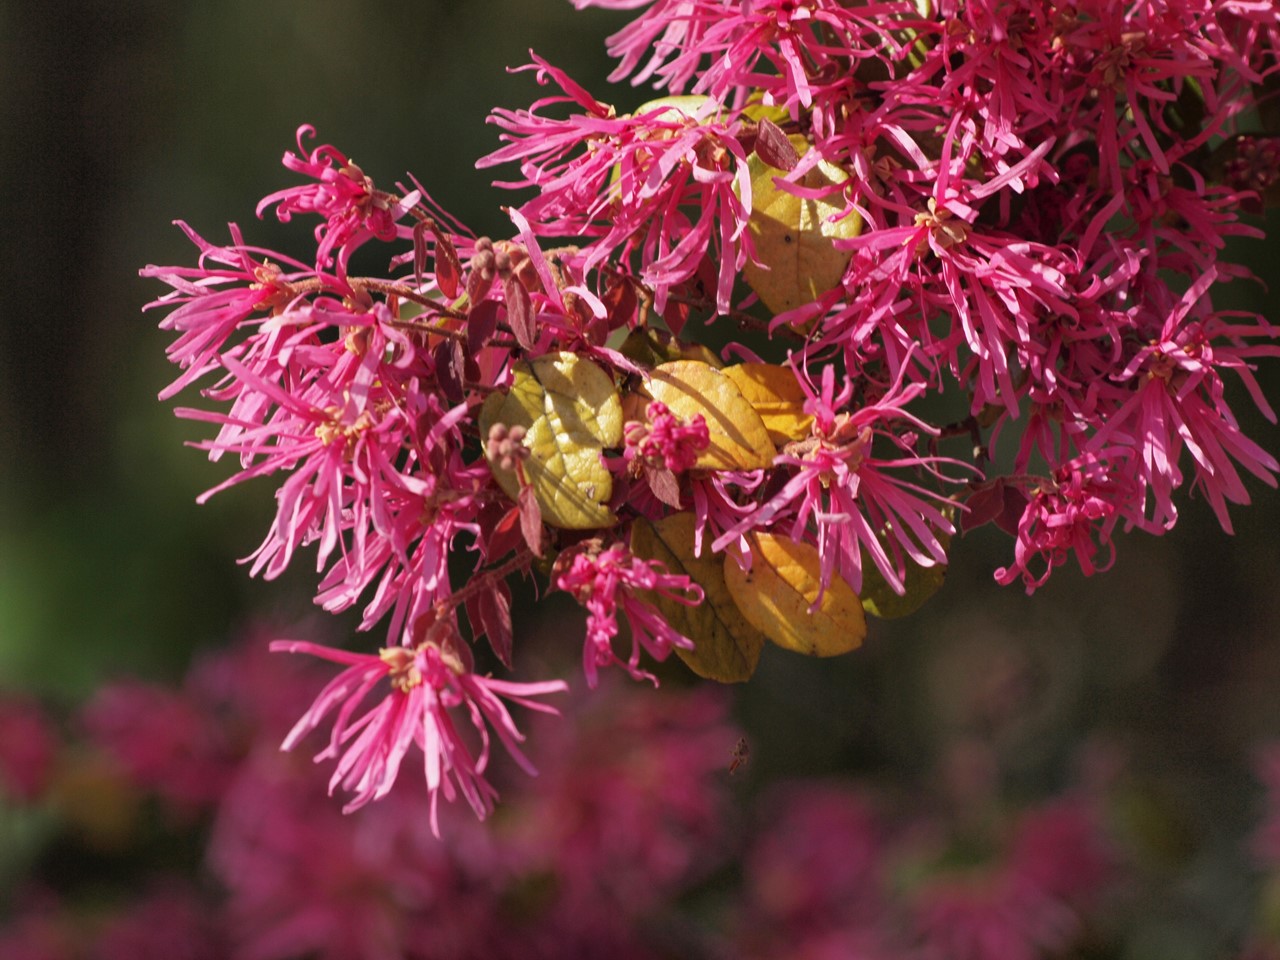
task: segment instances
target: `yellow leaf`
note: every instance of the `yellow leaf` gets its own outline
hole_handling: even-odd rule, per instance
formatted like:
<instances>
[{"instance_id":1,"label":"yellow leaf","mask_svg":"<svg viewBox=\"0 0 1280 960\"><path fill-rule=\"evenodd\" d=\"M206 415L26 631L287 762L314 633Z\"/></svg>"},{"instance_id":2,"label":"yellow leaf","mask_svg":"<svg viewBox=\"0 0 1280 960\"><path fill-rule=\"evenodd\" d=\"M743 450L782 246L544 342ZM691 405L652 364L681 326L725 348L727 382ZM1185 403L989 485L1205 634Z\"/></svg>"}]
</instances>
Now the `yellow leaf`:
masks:
<instances>
[{"instance_id":1,"label":"yellow leaf","mask_svg":"<svg viewBox=\"0 0 1280 960\"><path fill-rule=\"evenodd\" d=\"M843 191L838 190L820 200L804 199L775 186L773 178L784 176L784 172L765 163L753 152L748 158L753 208L749 223L758 259L764 267L747 262L742 275L764 304L776 314L810 302L840 282L852 252L834 248L833 239L859 236L863 227L861 216L854 211L833 223L830 218L844 211ZM801 187L816 188L844 183L849 176L842 168L822 159L799 180ZM789 138L803 156L809 146L804 136L793 135Z\"/></svg>"},{"instance_id":2,"label":"yellow leaf","mask_svg":"<svg viewBox=\"0 0 1280 960\"><path fill-rule=\"evenodd\" d=\"M752 560L752 570L744 571L733 556L725 556L725 580L730 593L746 619L778 646L804 654L823 657L842 654L859 647L866 634L865 613L857 595L844 580L836 575L823 593L821 602L814 608L819 591L820 562L817 550L812 545L770 533L753 533L748 536Z\"/></svg>"},{"instance_id":3,"label":"yellow leaf","mask_svg":"<svg viewBox=\"0 0 1280 960\"><path fill-rule=\"evenodd\" d=\"M804 412L805 394L789 367L762 363L745 363L724 368L723 373L733 381L741 393L761 417L775 446L780 447L790 441L802 440L810 435L813 416Z\"/></svg>"},{"instance_id":4,"label":"yellow leaf","mask_svg":"<svg viewBox=\"0 0 1280 960\"><path fill-rule=\"evenodd\" d=\"M647 596L674 628L695 642L694 650L677 649L677 653L693 672L702 677L726 683L747 681L755 671L765 637L746 620L731 596L726 586L723 559L710 553L709 542L704 544L704 557L694 556L695 517L690 513L678 513L653 523L639 518L632 527L630 550L641 558L662 561L672 573L686 574L704 590L705 603L691 607L660 596Z\"/></svg>"},{"instance_id":5,"label":"yellow leaf","mask_svg":"<svg viewBox=\"0 0 1280 960\"><path fill-rule=\"evenodd\" d=\"M708 426L711 446L698 457L694 469L729 470L748 470L772 466L776 450L763 421L732 380L716 368L697 360L681 360L658 365L643 388L648 396L665 404L672 413L687 421L701 413Z\"/></svg>"},{"instance_id":6,"label":"yellow leaf","mask_svg":"<svg viewBox=\"0 0 1280 960\"><path fill-rule=\"evenodd\" d=\"M564 351L515 364L511 391L490 395L480 413L481 436L486 444L490 428L496 423L526 428L523 444L531 454L522 464L541 511L543 521L552 526L571 529L593 529L615 525L617 518L606 505L612 495L612 476L599 459L603 448L620 446L622 438L622 414L620 398L611 376L595 363ZM490 457L490 468L501 487L515 501L521 488L515 470L504 470Z\"/></svg>"}]
</instances>

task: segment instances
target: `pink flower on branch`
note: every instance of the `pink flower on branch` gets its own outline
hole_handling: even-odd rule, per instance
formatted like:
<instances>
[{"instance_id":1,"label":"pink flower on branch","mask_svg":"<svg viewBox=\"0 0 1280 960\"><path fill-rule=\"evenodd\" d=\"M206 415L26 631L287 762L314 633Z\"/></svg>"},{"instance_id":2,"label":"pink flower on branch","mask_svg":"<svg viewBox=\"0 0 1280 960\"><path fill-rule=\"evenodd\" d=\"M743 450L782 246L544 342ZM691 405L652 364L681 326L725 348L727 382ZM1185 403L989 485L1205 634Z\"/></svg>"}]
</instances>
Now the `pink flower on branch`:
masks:
<instances>
[{"instance_id":1,"label":"pink flower on branch","mask_svg":"<svg viewBox=\"0 0 1280 960\"><path fill-rule=\"evenodd\" d=\"M422 751L434 833L438 833L438 800L441 795L452 803L460 794L482 820L492 809L497 793L484 777L490 760L490 728L520 767L532 775L537 773L518 747L524 739L503 703L504 699L538 712L556 713L556 709L533 699L568 689L562 681L515 683L476 675L471 669L467 652L455 640L442 643L429 638L415 647L387 647L375 655L350 653L300 641L274 641L272 651L308 654L348 666L326 686L286 738L281 748L290 750L336 710L328 745L315 760L338 759L330 784L330 793L339 787L353 796L344 809L347 813L388 795L412 746ZM385 679L391 688L368 712L354 716ZM463 735L469 725L471 736Z\"/></svg>"},{"instance_id":2,"label":"pink flower on branch","mask_svg":"<svg viewBox=\"0 0 1280 960\"><path fill-rule=\"evenodd\" d=\"M712 551L721 552L747 531L781 523L793 538L817 541L824 587L838 574L857 592L862 589L864 551L892 589L901 594L905 592L906 559L925 567L948 562L944 540L956 531L945 511L948 499L891 472L900 469L922 470L938 479L946 479L937 468L954 460L915 453L905 441L887 428L896 421L929 435L938 432L906 410L905 405L924 391L924 384L905 385L902 374L883 397L850 413L842 410L853 397L854 383L846 379L839 394L835 391L835 367L825 366L819 393L801 378L800 382L809 396L804 409L814 417L812 436L785 447L775 463L796 470L786 483L712 543ZM900 456L885 458L872 454L875 437L899 447Z\"/></svg>"},{"instance_id":3,"label":"pink flower on branch","mask_svg":"<svg viewBox=\"0 0 1280 960\"><path fill-rule=\"evenodd\" d=\"M663 311L669 290L695 276L706 257L717 263L716 309L728 312L734 280L751 253L745 231L752 203L744 125L711 100L702 108L660 104L633 116L618 117L613 107L598 102L562 73L534 56L539 83L553 79L568 95L537 100L527 111L496 109L489 119L503 129L506 145L476 163L481 168L518 160L524 179L496 184L509 188L536 187L540 194L520 207L520 213L542 234L589 237L582 249L583 270L588 271L612 259L626 263L634 253L641 257L640 276L653 287L656 310ZM561 120L539 114L541 108L567 103L586 109Z\"/></svg>"},{"instance_id":4,"label":"pink flower on branch","mask_svg":"<svg viewBox=\"0 0 1280 960\"><path fill-rule=\"evenodd\" d=\"M625 432L626 458L653 467L663 467L675 475L692 468L700 454L710 447L710 434L703 414L697 414L686 424L668 410L665 404L655 401L649 404L646 410L647 423L633 421L627 424Z\"/></svg>"},{"instance_id":5,"label":"pink flower on branch","mask_svg":"<svg viewBox=\"0 0 1280 960\"><path fill-rule=\"evenodd\" d=\"M281 190L267 196L258 205L258 216L273 205L281 222L288 222L295 213L314 214L325 220L314 229L317 242L317 270L332 268L336 250L338 275L346 275L346 266L352 252L370 239L389 241L412 237L412 227L396 225L421 198L416 191L403 197L378 190L369 176L332 145L322 145L308 152L303 141L316 135L313 127L304 124L297 131L298 154L286 150L282 164L292 171L311 178L314 182Z\"/></svg>"},{"instance_id":6,"label":"pink flower on branch","mask_svg":"<svg viewBox=\"0 0 1280 960\"><path fill-rule=\"evenodd\" d=\"M262 323L255 315L274 315L289 307L301 294L294 284L314 278L314 272L302 264L273 252L245 245L238 227L231 225L232 245L223 248L207 241L182 221L175 222L201 252L196 267L145 267L139 274L144 277L159 279L173 287L172 291L145 307L171 310L159 326L180 333L167 350L167 357L185 372L158 395L166 401L200 378L220 368L220 354L236 332ZM281 269L280 263L292 268L288 274Z\"/></svg>"},{"instance_id":7,"label":"pink flower on branch","mask_svg":"<svg viewBox=\"0 0 1280 960\"><path fill-rule=\"evenodd\" d=\"M1112 394L1113 410L1089 442L1092 450L1119 442L1138 451L1137 476L1152 499L1152 513L1134 522L1156 533L1171 528L1178 518L1172 495L1184 480L1179 463L1184 448L1190 453L1195 471L1195 486L1205 494L1225 532L1232 531L1226 503L1248 504L1251 500L1235 465L1275 488L1280 467L1275 458L1244 434L1226 399L1222 371L1232 370L1242 379L1259 410L1274 424L1276 417L1251 372L1251 358L1280 355L1280 345L1248 343L1248 338L1273 335L1265 324L1230 323L1223 315L1212 313L1205 294L1218 277L1213 269L1200 276L1179 301L1167 306L1158 335L1137 351L1112 379L1121 387Z\"/></svg>"},{"instance_id":8,"label":"pink flower on branch","mask_svg":"<svg viewBox=\"0 0 1280 960\"><path fill-rule=\"evenodd\" d=\"M1058 469L1051 480L1033 489L1018 525L1014 563L995 572L997 582L1007 585L1021 578L1029 594L1047 581L1052 570L1074 555L1084 575L1109 569L1115 559L1110 536L1121 518L1131 522L1141 515L1140 487L1127 467L1129 450L1121 448L1103 451L1103 456L1085 454ZM1033 560L1044 564L1039 572L1032 569ZM1107 547L1108 553L1099 559L1099 549Z\"/></svg>"},{"instance_id":9,"label":"pink flower on branch","mask_svg":"<svg viewBox=\"0 0 1280 960\"><path fill-rule=\"evenodd\" d=\"M634 556L620 543L601 550L598 543L589 544L561 554L552 577L553 586L574 596L588 611L586 642L584 649L584 669L590 687L596 686L599 668L621 662L613 648L613 641L619 632L618 613L623 612L631 631L632 648L623 666L631 677L657 682L653 675L639 668L641 649L647 650L657 661L665 660L672 648L693 649L693 641L676 631L654 607L636 594L643 590L689 606L700 604L704 598L703 590L686 575L670 574L659 561L646 561Z\"/></svg>"}]
</instances>

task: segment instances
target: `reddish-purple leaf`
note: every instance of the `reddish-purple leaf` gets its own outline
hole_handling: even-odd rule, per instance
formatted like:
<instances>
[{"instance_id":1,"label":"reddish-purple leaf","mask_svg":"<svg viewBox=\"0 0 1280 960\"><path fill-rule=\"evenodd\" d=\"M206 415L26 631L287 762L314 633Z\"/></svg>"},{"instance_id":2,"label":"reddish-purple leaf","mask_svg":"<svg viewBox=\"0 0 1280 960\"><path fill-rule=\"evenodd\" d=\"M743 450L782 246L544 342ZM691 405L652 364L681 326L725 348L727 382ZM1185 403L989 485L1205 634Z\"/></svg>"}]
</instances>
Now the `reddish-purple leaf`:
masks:
<instances>
[{"instance_id":1,"label":"reddish-purple leaf","mask_svg":"<svg viewBox=\"0 0 1280 960\"><path fill-rule=\"evenodd\" d=\"M661 501L679 510L681 504L679 482L673 472L665 467L653 467L645 466L645 477L653 493Z\"/></svg>"},{"instance_id":2,"label":"reddish-purple leaf","mask_svg":"<svg viewBox=\"0 0 1280 960\"><path fill-rule=\"evenodd\" d=\"M509 669L512 667L512 652L513 630L511 611L511 594L506 582L498 581L489 589L480 591L476 598L476 610L480 625L498 659Z\"/></svg>"},{"instance_id":3,"label":"reddish-purple leaf","mask_svg":"<svg viewBox=\"0 0 1280 960\"><path fill-rule=\"evenodd\" d=\"M540 509L532 485L523 485L519 492L518 501L521 531L526 543L535 556L541 557L543 553L542 541L543 531Z\"/></svg>"},{"instance_id":4,"label":"reddish-purple leaf","mask_svg":"<svg viewBox=\"0 0 1280 960\"><path fill-rule=\"evenodd\" d=\"M519 345L526 350L533 350L537 340L536 323L531 298L527 290L516 276L507 276L503 283L505 300L507 311L507 321Z\"/></svg>"},{"instance_id":5,"label":"reddish-purple leaf","mask_svg":"<svg viewBox=\"0 0 1280 960\"><path fill-rule=\"evenodd\" d=\"M486 345L497 329L499 304L493 300L484 300L473 304L468 314L466 329L468 354L474 356Z\"/></svg>"},{"instance_id":6,"label":"reddish-purple leaf","mask_svg":"<svg viewBox=\"0 0 1280 960\"><path fill-rule=\"evenodd\" d=\"M1004 508L1004 479L997 479L991 483L980 486L964 502L966 509L961 515L959 520L961 531L966 533L995 520Z\"/></svg>"},{"instance_id":7,"label":"reddish-purple leaf","mask_svg":"<svg viewBox=\"0 0 1280 960\"><path fill-rule=\"evenodd\" d=\"M432 226L435 242L435 270L437 283L442 292L449 298L457 297L460 287L462 267L453 243L438 227Z\"/></svg>"},{"instance_id":8,"label":"reddish-purple leaf","mask_svg":"<svg viewBox=\"0 0 1280 960\"><path fill-rule=\"evenodd\" d=\"M754 149L760 159L770 166L786 171L793 170L801 157L785 133L775 124L766 118L759 121L757 137Z\"/></svg>"}]
</instances>

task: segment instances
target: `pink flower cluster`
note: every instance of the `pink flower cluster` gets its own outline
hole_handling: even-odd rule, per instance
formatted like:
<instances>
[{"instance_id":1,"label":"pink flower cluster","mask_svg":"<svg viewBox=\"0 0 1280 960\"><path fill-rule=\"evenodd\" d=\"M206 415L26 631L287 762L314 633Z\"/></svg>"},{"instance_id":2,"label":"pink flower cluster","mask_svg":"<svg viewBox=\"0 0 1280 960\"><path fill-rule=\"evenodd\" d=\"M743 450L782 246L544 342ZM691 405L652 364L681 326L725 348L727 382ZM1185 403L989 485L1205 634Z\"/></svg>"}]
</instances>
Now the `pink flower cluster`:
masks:
<instances>
[{"instance_id":1,"label":"pink flower cluster","mask_svg":"<svg viewBox=\"0 0 1280 960\"><path fill-rule=\"evenodd\" d=\"M595 544L588 544L586 549L567 551L556 560L561 570L553 576L552 586L575 597L588 612L586 645L584 651L584 669L589 685L596 686L599 668L618 661L612 643L619 631L617 614L620 610L627 619L632 639L632 649L624 667L632 677L654 679L652 675L640 668L640 651L645 648L655 659L664 660L675 647L693 649L693 641L677 632L650 603L639 597L641 590L693 607L703 601L705 593L686 576L669 574L659 562L639 560L619 544L600 551Z\"/></svg>"},{"instance_id":2,"label":"pink flower cluster","mask_svg":"<svg viewBox=\"0 0 1280 960\"><path fill-rule=\"evenodd\" d=\"M351 808L387 794L411 746L422 753L431 798L463 796L481 816L492 806L487 770L490 732L520 761L519 733L502 700L537 709L559 682L501 682L476 670L470 646L485 640L505 667L513 665L510 579L555 556L550 583L588 609L584 664L590 685L608 663L642 678L641 649L658 658L695 642L671 628L654 602L702 603L700 585L630 551L632 521L692 511L698 551L744 553L751 531L775 532L817 548L823 587L839 576L859 591L868 563L900 594L910 569L945 564L951 535L993 519L1015 537L1014 558L996 577L1033 589L1071 555L1086 572L1106 568L1116 527L1162 533L1177 522L1176 495L1189 484L1230 531L1228 505L1249 503L1245 473L1274 487L1280 463L1241 430L1232 383L1274 421L1252 372L1258 359L1280 353L1265 319L1214 307L1215 287L1248 275L1223 257L1228 239L1262 237L1245 218L1276 180L1273 130L1246 131L1256 88L1280 71L1280 9L1248 0L886 2L852 5L836 0L578 0L577 5L642 10L610 43L621 78L654 83L665 96L626 115L538 57L528 69L557 91L522 110L495 109L502 145L479 165L514 164L533 197L511 210L511 239L477 238L440 208L417 181L386 190L334 146L309 147L307 126L283 164L304 182L266 196L257 212L314 218L315 258L306 263L247 244L236 226L222 246L181 225L198 250L197 265L143 269L173 289L157 301L179 373L163 399L196 385L215 409L177 409L217 430L197 446L239 467L206 495L257 476L279 477L274 523L249 561L252 573L278 577L303 547L315 547L319 604L333 613L360 606L362 631L386 623L386 647L377 655L339 653L296 642L277 646L347 665L299 722L298 735L333 717L334 786L351 793ZM693 469L711 441L706 419L678 417L664 404L630 405L620 445L599 454L614 483L598 529L548 521L526 464L536 431L482 420L495 392L508 397L533 360L553 354L589 361L628 399L639 399L651 365L624 350L629 333L697 338L716 318L767 330L779 342L810 424L759 470ZM743 273L784 269L760 258L760 190L835 211L806 227L845 268L828 288L776 316L763 316ZM388 243L388 277L352 275L352 254L371 243ZM632 632L629 656L614 653L621 611ZM971 459L941 451L962 438ZM515 498L494 472L516 475Z\"/></svg>"}]
</instances>

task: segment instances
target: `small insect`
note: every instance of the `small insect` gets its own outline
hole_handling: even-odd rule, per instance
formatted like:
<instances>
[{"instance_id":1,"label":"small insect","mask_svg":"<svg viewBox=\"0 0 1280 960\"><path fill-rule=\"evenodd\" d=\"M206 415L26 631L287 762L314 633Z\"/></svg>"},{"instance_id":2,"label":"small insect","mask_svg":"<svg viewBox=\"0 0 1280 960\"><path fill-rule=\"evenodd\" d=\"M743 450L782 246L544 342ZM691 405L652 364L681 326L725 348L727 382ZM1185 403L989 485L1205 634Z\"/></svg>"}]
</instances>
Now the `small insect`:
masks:
<instances>
[{"instance_id":1,"label":"small insect","mask_svg":"<svg viewBox=\"0 0 1280 960\"><path fill-rule=\"evenodd\" d=\"M738 770L746 764L749 757L749 746L746 737L740 737L737 741L732 751L728 772L731 775L735 774Z\"/></svg>"}]
</instances>

